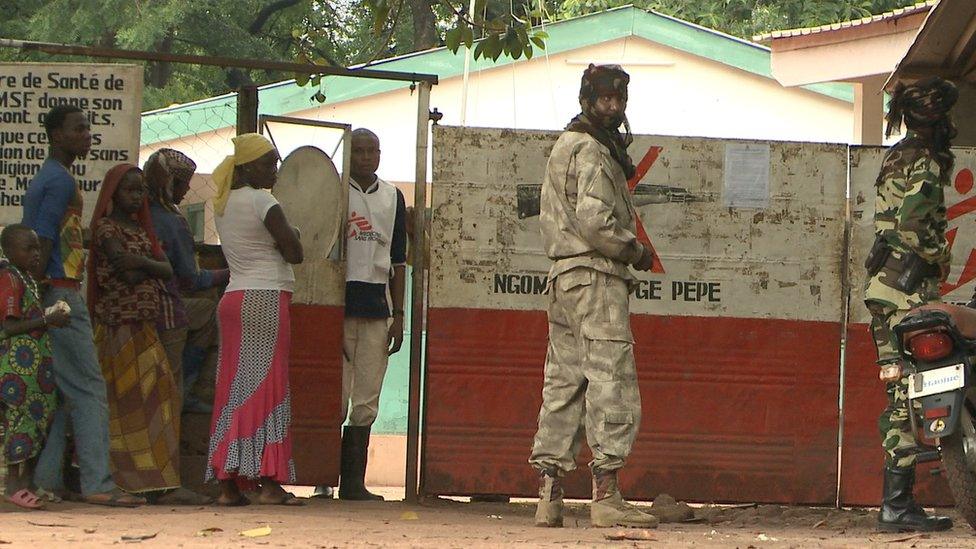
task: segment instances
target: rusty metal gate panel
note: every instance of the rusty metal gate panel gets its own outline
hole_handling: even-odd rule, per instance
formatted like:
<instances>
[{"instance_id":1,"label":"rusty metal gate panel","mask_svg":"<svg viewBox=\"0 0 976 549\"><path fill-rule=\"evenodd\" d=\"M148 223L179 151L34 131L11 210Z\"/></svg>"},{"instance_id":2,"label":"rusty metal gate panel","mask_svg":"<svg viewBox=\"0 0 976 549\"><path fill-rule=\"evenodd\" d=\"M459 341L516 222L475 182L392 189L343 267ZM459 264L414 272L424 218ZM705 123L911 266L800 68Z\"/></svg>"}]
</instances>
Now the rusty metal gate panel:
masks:
<instances>
[{"instance_id":1,"label":"rusty metal gate panel","mask_svg":"<svg viewBox=\"0 0 976 549\"><path fill-rule=\"evenodd\" d=\"M629 150L646 174L633 191L642 227L661 259L652 273L643 274L631 302L644 416L634 453L621 478L626 495L649 500L662 491L687 500L833 503L836 495L839 359L842 310L841 284L847 153L846 146L788 143L751 143L759 150L769 146L769 182L765 208L728 207L723 184L726 153L744 142L691 138L638 136ZM547 157L559 133L438 127L434 134L434 169L426 408L421 489L426 494L481 494L534 495L537 483L527 461L539 409L547 334L545 284L549 263L540 247L538 197ZM568 490L573 497L587 497L590 482L583 466L568 478Z\"/></svg>"},{"instance_id":2,"label":"rusty metal gate panel","mask_svg":"<svg viewBox=\"0 0 976 549\"><path fill-rule=\"evenodd\" d=\"M289 371L292 417L292 448L298 484L336 486L338 481L340 448L343 313L345 289L345 264L339 251L342 246L348 201L347 185L326 153L314 147L306 146L295 150L283 161L274 192L292 223L301 228L305 252L303 264L294 266L295 284L291 307L291 349Z\"/></svg>"},{"instance_id":3,"label":"rusty metal gate panel","mask_svg":"<svg viewBox=\"0 0 976 549\"><path fill-rule=\"evenodd\" d=\"M866 274L863 267L865 255L872 245L874 235L873 222L875 193L874 184L880 169L885 149L880 147L851 147L851 227L849 277L851 287L844 370L844 393L842 458L840 486L840 502L849 505L876 505L880 502L883 460L877 420L886 403L883 384L879 381L875 350L869 330L870 317L863 303L863 288ZM952 271L942 290L944 300L964 304L972 297L976 279L976 195L972 176L976 168L976 149L956 149L956 163L950 186L945 190L948 209L948 237L952 246ZM952 497L943 478L921 473L918 478L919 499L928 505L952 505ZM929 470L932 465L921 465L922 472Z\"/></svg>"}]
</instances>

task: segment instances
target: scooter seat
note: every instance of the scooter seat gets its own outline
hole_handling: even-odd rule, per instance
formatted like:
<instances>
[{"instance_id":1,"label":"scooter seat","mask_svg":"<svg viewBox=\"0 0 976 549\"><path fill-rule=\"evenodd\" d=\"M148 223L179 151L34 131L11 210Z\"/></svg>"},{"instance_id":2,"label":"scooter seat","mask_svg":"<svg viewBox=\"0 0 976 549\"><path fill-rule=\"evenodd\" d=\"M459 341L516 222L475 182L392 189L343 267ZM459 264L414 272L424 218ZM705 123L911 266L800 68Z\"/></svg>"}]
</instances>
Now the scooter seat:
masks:
<instances>
[{"instance_id":1,"label":"scooter seat","mask_svg":"<svg viewBox=\"0 0 976 549\"><path fill-rule=\"evenodd\" d=\"M941 311L949 315L955 324L962 337L973 340L976 339L976 310L968 307L942 303L932 303L917 307L911 311L905 316L912 316L923 311L934 310Z\"/></svg>"}]
</instances>

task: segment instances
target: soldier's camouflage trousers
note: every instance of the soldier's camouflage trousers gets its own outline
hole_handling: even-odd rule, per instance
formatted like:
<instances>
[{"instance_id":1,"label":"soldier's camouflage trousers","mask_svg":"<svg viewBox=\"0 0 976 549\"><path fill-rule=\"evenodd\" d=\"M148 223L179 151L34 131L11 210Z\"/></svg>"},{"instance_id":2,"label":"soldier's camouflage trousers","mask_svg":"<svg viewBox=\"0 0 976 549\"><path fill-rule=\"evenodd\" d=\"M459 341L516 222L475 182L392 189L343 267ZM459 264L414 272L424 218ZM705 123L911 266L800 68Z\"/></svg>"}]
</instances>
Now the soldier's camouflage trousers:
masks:
<instances>
[{"instance_id":1,"label":"soldier's camouflage trousers","mask_svg":"<svg viewBox=\"0 0 976 549\"><path fill-rule=\"evenodd\" d=\"M879 279L882 273L868 281L865 292L865 303L872 315L871 326L872 335L877 349L879 366L897 362L900 357L893 327L899 323L911 309L926 303L939 301L938 279L926 279L915 294L905 294L882 284ZM908 380L907 375L896 382L887 383L886 389L888 404L879 418L879 429L886 454L886 464L901 467L909 467L915 464L915 454L900 457L895 453L899 450L916 446L911 427L908 412L908 402L907 389Z\"/></svg>"},{"instance_id":2,"label":"soldier's camouflage trousers","mask_svg":"<svg viewBox=\"0 0 976 549\"><path fill-rule=\"evenodd\" d=\"M630 452L640 423L641 405L633 353L633 340L630 327L628 283L623 279L587 268L577 268L557 276L552 282L549 299L549 339L539 423L529 463L540 470L549 470L561 475L576 468L575 462L584 434L593 456L591 468L609 471L621 468Z\"/></svg>"}]
</instances>

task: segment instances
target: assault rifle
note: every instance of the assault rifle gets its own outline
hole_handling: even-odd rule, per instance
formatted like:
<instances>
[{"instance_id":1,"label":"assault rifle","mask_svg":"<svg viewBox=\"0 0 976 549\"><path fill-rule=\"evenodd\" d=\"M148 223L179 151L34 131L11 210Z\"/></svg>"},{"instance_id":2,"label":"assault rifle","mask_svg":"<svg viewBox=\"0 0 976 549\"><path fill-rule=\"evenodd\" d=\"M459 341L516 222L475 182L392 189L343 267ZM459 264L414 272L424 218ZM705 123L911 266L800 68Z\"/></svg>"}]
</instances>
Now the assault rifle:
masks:
<instances>
[{"instance_id":1,"label":"assault rifle","mask_svg":"<svg viewBox=\"0 0 976 549\"><path fill-rule=\"evenodd\" d=\"M632 194L633 204L637 207L654 204L699 202L709 200L706 196L692 193L685 188L640 183L635 188ZM519 220L540 215L541 184L520 184L516 186L517 196L517 207Z\"/></svg>"}]
</instances>

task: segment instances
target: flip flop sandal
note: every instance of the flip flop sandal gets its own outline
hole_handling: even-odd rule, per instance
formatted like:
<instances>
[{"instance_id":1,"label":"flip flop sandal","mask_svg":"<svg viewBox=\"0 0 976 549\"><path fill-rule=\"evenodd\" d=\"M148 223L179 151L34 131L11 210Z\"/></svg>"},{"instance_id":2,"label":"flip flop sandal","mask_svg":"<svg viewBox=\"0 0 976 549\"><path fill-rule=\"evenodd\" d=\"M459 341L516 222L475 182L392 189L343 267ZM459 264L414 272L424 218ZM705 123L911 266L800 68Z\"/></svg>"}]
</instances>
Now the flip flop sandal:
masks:
<instances>
[{"instance_id":1,"label":"flip flop sandal","mask_svg":"<svg viewBox=\"0 0 976 549\"><path fill-rule=\"evenodd\" d=\"M229 502L222 502L218 499L214 501L217 506L228 507L243 507L251 504L251 500L244 495L242 493L236 500Z\"/></svg>"},{"instance_id":2,"label":"flip flop sandal","mask_svg":"<svg viewBox=\"0 0 976 549\"><path fill-rule=\"evenodd\" d=\"M39 510L44 509L43 503L39 500L38 496L27 489L21 489L12 495L3 497L6 501L19 507L30 510Z\"/></svg>"},{"instance_id":3,"label":"flip flop sandal","mask_svg":"<svg viewBox=\"0 0 976 549\"><path fill-rule=\"evenodd\" d=\"M328 489L321 492L316 492L309 496L310 499L334 499L334 491L330 486Z\"/></svg>"},{"instance_id":4,"label":"flip flop sandal","mask_svg":"<svg viewBox=\"0 0 976 549\"><path fill-rule=\"evenodd\" d=\"M306 501L295 496L289 493L279 504L286 506L306 506Z\"/></svg>"},{"instance_id":5,"label":"flip flop sandal","mask_svg":"<svg viewBox=\"0 0 976 549\"><path fill-rule=\"evenodd\" d=\"M55 493L41 488L37 488L34 492L39 499L46 502L55 503L59 503L63 502L63 499Z\"/></svg>"},{"instance_id":6,"label":"flip flop sandal","mask_svg":"<svg viewBox=\"0 0 976 549\"><path fill-rule=\"evenodd\" d=\"M85 496L84 501L89 504L113 507L135 508L147 504L144 498L136 498L117 489L103 494L96 494L95 496L109 495L109 499L101 499L91 496Z\"/></svg>"},{"instance_id":7,"label":"flip flop sandal","mask_svg":"<svg viewBox=\"0 0 976 549\"><path fill-rule=\"evenodd\" d=\"M151 504L158 505L177 505L194 506L207 505L213 502L212 498L203 495L184 488L180 487L157 496L151 501Z\"/></svg>"},{"instance_id":8,"label":"flip flop sandal","mask_svg":"<svg viewBox=\"0 0 976 549\"><path fill-rule=\"evenodd\" d=\"M265 505L299 506L303 506L307 503L303 500L298 498L292 494L286 492L280 500L272 502L259 502L260 504Z\"/></svg>"}]
</instances>

